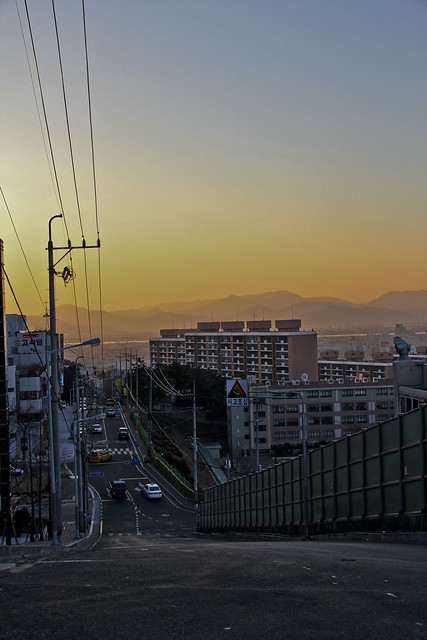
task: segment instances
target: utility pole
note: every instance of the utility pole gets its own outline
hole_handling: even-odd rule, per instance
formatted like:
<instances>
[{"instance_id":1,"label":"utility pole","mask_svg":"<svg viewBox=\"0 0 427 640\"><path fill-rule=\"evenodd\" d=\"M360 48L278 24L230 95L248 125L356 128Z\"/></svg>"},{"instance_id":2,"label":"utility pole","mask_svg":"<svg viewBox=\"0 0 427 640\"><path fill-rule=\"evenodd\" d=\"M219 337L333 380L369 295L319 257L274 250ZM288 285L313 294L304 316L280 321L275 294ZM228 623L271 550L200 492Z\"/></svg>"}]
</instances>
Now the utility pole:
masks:
<instances>
[{"instance_id":1,"label":"utility pole","mask_svg":"<svg viewBox=\"0 0 427 640\"><path fill-rule=\"evenodd\" d=\"M58 380L58 348L56 326L55 285L54 279L56 274L55 268L73 249L100 248L100 241L98 237L97 245L87 246L84 238L81 246L77 247L73 247L69 239L67 247L54 247L52 239L51 225L53 220L57 218L63 218L62 213L51 217L49 221L48 262L49 284L49 306L50 328L50 377L49 384L52 390L50 398L49 412L51 416L52 426L53 448L56 497L56 508L52 504L52 511L56 516L56 522L57 534L60 538L62 531L62 509L61 476L60 444L59 440L58 417L58 397L59 393ZM53 255L55 250L67 251L55 264ZM67 280L72 276L71 270L66 267L62 273L63 280Z\"/></svg>"},{"instance_id":2,"label":"utility pole","mask_svg":"<svg viewBox=\"0 0 427 640\"><path fill-rule=\"evenodd\" d=\"M6 544L11 546L11 541L12 525L10 507L10 464L9 441L9 425L8 402L7 361L5 307L3 245L3 240L0 239L0 350L0 487L1 513L5 524Z\"/></svg>"}]
</instances>

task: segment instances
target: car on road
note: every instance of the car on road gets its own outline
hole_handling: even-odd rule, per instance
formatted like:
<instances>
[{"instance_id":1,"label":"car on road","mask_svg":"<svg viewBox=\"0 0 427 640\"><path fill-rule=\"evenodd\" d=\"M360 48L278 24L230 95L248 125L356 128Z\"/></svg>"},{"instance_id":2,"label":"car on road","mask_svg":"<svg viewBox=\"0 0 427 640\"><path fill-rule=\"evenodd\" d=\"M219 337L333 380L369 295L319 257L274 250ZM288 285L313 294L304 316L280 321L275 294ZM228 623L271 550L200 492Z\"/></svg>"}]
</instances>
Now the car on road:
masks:
<instances>
[{"instance_id":1,"label":"car on road","mask_svg":"<svg viewBox=\"0 0 427 640\"><path fill-rule=\"evenodd\" d=\"M153 483L149 483L142 485L140 483L141 490L144 495L149 499L161 499L162 497L162 492L160 488L157 484Z\"/></svg>"},{"instance_id":2,"label":"car on road","mask_svg":"<svg viewBox=\"0 0 427 640\"><path fill-rule=\"evenodd\" d=\"M24 474L24 470L21 468L16 467L12 465L10 465L10 475L13 476L20 476Z\"/></svg>"},{"instance_id":3,"label":"car on road","mask_svg":"<svg viewBox=\"0 0 427 640\"><path fill-rule=\"evenodd\" d=\"M87 462L92 463L98 463L110 461L112 458L112 451L108 449L92 449L87 455Z\"/></svg>"},{"instance_id":4,"label":"car on road","mask_svg":"<svg viewBox=\"0 0 427 640\"><path fill-rule=\"evenodd\" d=\"M114 498L127 499L127 486L124 480L113 480L109 482L108 489L111 497Z\"/></svg>"},{"instance_id":5,"label":"car on road","mask_svg":"<svg viewBox=\"0 0 427 640\"><path fill-rule=\"evenodd\" d=\"M107 407L106 414L108 417L112 417L116 415L116 409L113 407Z\"/></svg>"},{"instance_id":6,"label":"car on road","mask_svg":"<svg viewBox=\"0 0 427 640\"><path fill-rule=\"evenodd\" d=\"M95 424L92 424L89 430L93 433L102 433L103 431L102 425L98 423L93 423Z\"/></svg>"},{"instance_id":7,"label":"car on road","mask_svg":"<svg viewBox=\"0 0 427 640\"><path fill-rule=\"evenodd\" d=\"M127 428L128 427L119 427L118 434L118 439L121 440L128 440L130 436L129 437L129 432Z\"/></svg>"}]
</instances>

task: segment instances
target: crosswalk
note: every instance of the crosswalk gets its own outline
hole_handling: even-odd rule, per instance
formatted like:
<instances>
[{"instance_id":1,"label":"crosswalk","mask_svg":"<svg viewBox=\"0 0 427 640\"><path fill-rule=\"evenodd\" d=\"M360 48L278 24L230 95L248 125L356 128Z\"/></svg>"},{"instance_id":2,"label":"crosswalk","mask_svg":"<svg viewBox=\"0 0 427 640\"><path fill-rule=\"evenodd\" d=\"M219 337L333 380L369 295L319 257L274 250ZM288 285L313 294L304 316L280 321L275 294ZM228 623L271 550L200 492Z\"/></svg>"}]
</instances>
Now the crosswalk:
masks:
<instances>
[{"instance_id":1,"label":"crosswalk","mask_svg":"<svg viewBox=\"0 0 427 640\"><path fill-rule=\"evenodd\" d=\"M133 450L128 447L127 448L119 447L111 447L111 452L112 450L113 455L124 455L133 458L135 454Z\"/></svg>"}]
</instances>

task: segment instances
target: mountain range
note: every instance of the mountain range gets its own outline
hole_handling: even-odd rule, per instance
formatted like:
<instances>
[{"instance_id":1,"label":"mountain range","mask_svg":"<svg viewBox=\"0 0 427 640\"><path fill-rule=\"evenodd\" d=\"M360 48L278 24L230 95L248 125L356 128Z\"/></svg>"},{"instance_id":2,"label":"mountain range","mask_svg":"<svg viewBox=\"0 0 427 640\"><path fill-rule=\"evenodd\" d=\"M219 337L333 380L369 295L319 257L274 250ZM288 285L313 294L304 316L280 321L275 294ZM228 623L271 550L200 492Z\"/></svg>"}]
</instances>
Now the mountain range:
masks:
<instances>
[{"instance_id":1,"label":"mountain range","mask_svg":"<svg viewBox=\"0 0 427 640\"><path fill-rule=\"evenodd\" d=\"M141 340L159 336L160 329L181 328L196 328L198 322L213 321L252 320L301 319L303 329L314 329L318 331L394 328L399 322L410 328L427 324L427 290L412 291L395 291L387 293L365 304L357 304L335 297L303 297L288 291L270 292L240 296L233 295L220 299L212 299L189 302L176 302L119 311L103 311L102 318L104 341ZM89 320L87 310L78 309L78 321L76 310L72 305L57 306L57 330L64 334L66 342L79 340L78 324L81 336L88 336ZM92 335L100 335L100 311L92 311L90 316ZM26 319L33 330L44 328L45 322L42 317L30 316Z\"/></svg>"}]
</instances>

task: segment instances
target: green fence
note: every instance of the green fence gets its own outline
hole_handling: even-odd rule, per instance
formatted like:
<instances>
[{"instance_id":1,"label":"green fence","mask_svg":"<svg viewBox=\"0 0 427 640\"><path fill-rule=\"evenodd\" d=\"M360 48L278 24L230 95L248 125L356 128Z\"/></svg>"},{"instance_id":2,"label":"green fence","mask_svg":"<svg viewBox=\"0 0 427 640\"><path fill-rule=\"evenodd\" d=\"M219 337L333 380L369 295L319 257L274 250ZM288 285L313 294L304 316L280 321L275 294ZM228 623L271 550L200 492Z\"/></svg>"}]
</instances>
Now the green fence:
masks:
<instances>
[{"instance_id":1,"label":"green fence","mask_svg":"<svg viewBox=\"0 0 427 640\"><path fill-rule=\"evenodd\" d=\"M427 414L425 406L417 410L377 425L318 449L307 453L307 492L309 533L318 533L360 530L427 530L426 497ZM198 519L198 530L202 532L227 531L258 531L299 534L304 532L303 459L302 455L297 459L281 463L261 472L205 490Z\"/></svg>"}]
</instances>

